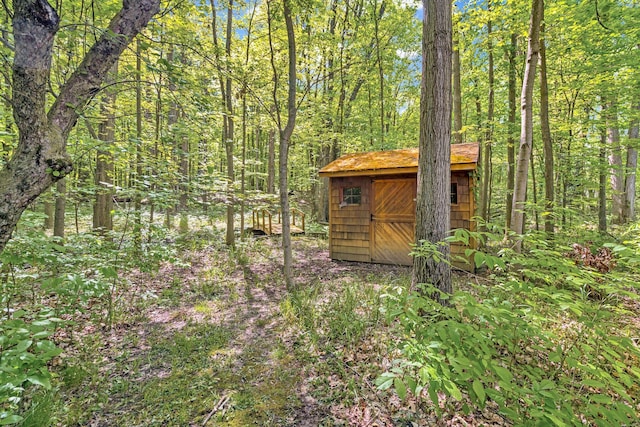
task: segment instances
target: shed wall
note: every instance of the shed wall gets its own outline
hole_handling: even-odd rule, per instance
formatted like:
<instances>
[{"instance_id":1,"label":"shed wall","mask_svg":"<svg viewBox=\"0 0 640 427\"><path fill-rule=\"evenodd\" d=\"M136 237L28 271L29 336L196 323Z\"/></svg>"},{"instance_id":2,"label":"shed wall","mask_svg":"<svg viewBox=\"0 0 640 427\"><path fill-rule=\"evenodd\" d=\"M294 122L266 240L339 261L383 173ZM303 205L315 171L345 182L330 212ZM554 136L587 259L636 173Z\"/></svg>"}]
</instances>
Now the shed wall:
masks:
<instances>
[{"instance_id":1,"label":"shed wall","mask_svg":"<svg viewBox=\"0 0 640 427\"><path fill-rule=\"evenodd\" d=\"M370 249L371 187L371 177L345 177L343 178L331 178L330 193L330 259L367 262L371 262ZM361 204L340 206L343 188L361 187Z\"/></svg>"},{"instance_id":2,"label":"shed wall","mask_svg":"<svg viewBox=\"0 0 640 427\"><path fill-rule=\"evenodd\" d=\"M366 262L372 262L372 249L375 253L373 238L371 234L373 193L372 176L357 176L353 177L334 177L330 179L330 259ZM471 219L475 209L473 191L473 178L468 171L454 172L451 176L451 182L457 184L458 198L458 203L451 205L451 229L462 228L474 230L474 223ZM361 187L361 203L357 205L348 205L340 207L342 200L342 190L349 187ZM460 244L451 246L451 254L462 256L467 247ZM471 265L454 261L454 265L467 270L472 269ZM406 262L394 259L395 264L411 264L411 258L406 258ZM407 180L408 175L389 177ZM408 242L394 242L402 246ZM388 249L397 252L392 246Z\"/></svg>"}]
</instances>

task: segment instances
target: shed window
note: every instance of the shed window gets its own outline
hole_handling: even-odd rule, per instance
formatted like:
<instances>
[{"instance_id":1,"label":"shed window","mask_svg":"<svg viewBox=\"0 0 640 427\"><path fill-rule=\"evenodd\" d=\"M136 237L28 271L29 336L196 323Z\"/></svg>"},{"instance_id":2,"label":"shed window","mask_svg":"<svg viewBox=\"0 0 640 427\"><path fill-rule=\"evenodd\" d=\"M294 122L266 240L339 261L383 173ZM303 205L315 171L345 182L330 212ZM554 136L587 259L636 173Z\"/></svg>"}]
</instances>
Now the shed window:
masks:
<instances>
[{"instance_id":1,"label":"shed window","mask_svg":"<svg viewBox=\"0 0 640 427\"><path fill-rule=\"evenodd\" d=\"M359 205L361 202L361 187L344 187L343 190L342 205Z\"/></svg>"},{"instance_id":2,"label":"shed window","mask_svg":"<svg viewBox=\"0 0 640 427\"><path fill-rule=\"evenodd\" d=\"M451 196L451 204L455 204L454 205L458 203L458 194L457 183L451 183L451 193L450 198Z\"/></svg>"}]
</instances>

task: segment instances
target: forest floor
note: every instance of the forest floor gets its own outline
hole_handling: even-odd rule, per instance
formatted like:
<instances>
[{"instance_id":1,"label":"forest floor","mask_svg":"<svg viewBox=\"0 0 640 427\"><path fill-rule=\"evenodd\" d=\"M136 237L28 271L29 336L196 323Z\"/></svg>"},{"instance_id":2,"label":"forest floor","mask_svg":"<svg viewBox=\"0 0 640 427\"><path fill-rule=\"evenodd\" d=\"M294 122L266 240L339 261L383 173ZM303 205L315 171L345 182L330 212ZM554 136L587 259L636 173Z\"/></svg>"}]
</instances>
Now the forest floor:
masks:
<instances>
[{"instance_id":1,"label":"forest floor","mask_svg":"<svg viewBox=\"0 0 640 427\"><path fill-rule=\"evenodd\" d=\"M503 419L490 409L466 416L446 412L438 417L429 403L409 397L402 401L391 391L379 391L374 384L376 377L389 368L401 330L384 316L384 294L409 285L411 269L404 267L331 261L326 240L298 237L293 239L296 292L287 293L282 280L280 240L271 238L249 239L232 251L220 248L219 243L194 245L182 254L180 263L163 264L157 273L130 272L115 297L119 310L112 327L79 323L58 333L57 341L65 350L56 363L61 387L53 399L58 425L109 426L389 426L504 425ZM461 286L471 277L455 276Z\"/></svg>"}]
</instances>

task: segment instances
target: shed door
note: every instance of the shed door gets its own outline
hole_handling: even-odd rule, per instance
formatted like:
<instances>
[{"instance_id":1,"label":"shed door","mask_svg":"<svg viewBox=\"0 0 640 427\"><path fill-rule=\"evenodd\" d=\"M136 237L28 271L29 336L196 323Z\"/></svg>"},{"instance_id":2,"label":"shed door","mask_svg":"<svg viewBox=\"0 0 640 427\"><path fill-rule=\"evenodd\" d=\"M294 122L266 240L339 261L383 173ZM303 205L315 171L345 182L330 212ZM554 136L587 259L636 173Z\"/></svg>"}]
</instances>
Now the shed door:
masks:
<instances>
[{"instance_id":1,"label":"shed door","mask_svg":"<svg viewBox=\"0 0 640 427\"><path fill-rule=\"evenodd\" d=\"M412 265L412 258L408 255L411 250L410 243L414 242L415 228L415 213L416 179L411 177L406 179L382 179L373 181L373 197L371 221L371 258L373 262Z\"/></svg>"}]
</instances>

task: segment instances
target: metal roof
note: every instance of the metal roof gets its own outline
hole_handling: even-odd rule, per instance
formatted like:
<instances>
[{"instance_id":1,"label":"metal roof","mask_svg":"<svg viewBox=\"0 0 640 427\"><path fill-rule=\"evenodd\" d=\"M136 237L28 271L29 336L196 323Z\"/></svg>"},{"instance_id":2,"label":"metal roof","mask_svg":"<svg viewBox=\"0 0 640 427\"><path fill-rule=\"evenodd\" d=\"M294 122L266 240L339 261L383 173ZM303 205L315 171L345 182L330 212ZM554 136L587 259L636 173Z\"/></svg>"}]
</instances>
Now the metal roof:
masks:
<instances>
[{"instance_id":1,"label":"metal roof","mask_svg":"<svg viewBox=\"0 0 640 427\"><path fill-rule=\"evenodd\" d=\"M363 175L384 175L402 173L416 173L418 166L418 148L405 149L347 154L332 162L319 170L320 176L329 177ZM451 170L475 170L478 159L479 143L468 143L464 144L451 144Z\"/></svg>"}]
</instances>

